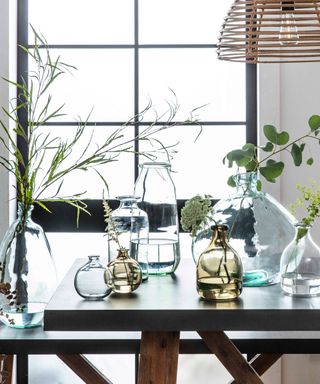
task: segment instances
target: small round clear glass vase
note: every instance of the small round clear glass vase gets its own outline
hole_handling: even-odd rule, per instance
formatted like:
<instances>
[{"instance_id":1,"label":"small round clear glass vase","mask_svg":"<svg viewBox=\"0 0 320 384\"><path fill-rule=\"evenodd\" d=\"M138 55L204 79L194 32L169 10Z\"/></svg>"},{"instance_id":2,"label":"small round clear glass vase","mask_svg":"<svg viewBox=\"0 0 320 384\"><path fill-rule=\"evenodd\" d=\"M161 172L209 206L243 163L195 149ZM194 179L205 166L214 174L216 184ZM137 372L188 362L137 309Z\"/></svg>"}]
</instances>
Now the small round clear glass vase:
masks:
<instances>
[{"instance_id":1,"label":"small round clear glass vase","mask_svg":"<svg viewBox=\"0 0 320 384\"><path fill-rule=\"evenodd\" d=\"M312 239L309 230L311 228L300 223L296 225L296 233L294 238L283 251L281 258L280 268L281 278L281 289L287 294L294 296L307 297L320 295L320 248L316 245Z\"/></svg>"},{"instance_id":2,"label":"small round clear glass vase","mask_svg":"<svg viewBox=\"0 0 320 384\"><path fill-rule=\"evenodd\" d=\"M143 275L143 280L148 279L148 248L144 245L148 243L149 225L147 213L140 209L137 204L138 198L132 195L124 195L116 197L119 202L119 207L112 212L112 217L118 233L119 242L123 248L128 249L131 257L139 262ZM117 243L109 239L108 244L109 262L116 259L119 251Z\"/></svg>"},{"instance_id":3,"label":"small round clear glass vase","mask_svg":"<svg viewBox=\"0 0 320 384\"><path fill-rule=\"evenodd\" d=\"M88 300L96 300L103 299L111 293L111 289L106 285L105 280L105 274L106 268L101 264L99 255L89 255L88 258L89 260L82 266L78 270L75 275L74 282L74 286L77 293L82 297Z\"/></svg>"},{"instance_id":4,"label":"small round clear glass vase","mask_svg":"<svg viewBox=\"0 0 320 384\"><path fill-rule=\"evenodd\" d=\"M140 173L135 185L134 195L139 197L138 206L147 213L149 221L149 235L148 240L144 243L140 241L140 247L145 246L147 249L148 256L149 274L155 274L157 275L173 273L176 269L180 261L179 232L179 227L177 205L175 187L171 177L171 168L170 164L161 162L148 162L140 164Z\"/></svg>"}]
</instances>

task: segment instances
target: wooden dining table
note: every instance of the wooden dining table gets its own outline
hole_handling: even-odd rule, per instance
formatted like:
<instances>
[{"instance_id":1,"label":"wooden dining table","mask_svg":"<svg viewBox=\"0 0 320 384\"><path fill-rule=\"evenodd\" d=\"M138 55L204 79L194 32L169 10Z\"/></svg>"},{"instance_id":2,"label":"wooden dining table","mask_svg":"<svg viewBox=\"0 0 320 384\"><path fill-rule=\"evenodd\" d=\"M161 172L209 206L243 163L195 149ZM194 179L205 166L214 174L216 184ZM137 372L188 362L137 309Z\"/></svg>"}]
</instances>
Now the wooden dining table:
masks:
<instances>
[{"instance_id":1,"label":"wooden dining table","mask_svg":"<svg viewBox=\"0 0 320 384\"><path fill-rule=\"evenodd\" d=\"M278 284L264 287L246 287L238 299L226 302L205 301L198 296L196 289L196 267L192 260L183 258L175 274L160 276L150 276L134 293L121 295L113 293L103 300L93 301L82 299L76 292L73 285L76 270L84 260L77 260L62 281L45 310L44 319L44 331L93 332L105 331L112 332L141 332L138 384L175 384L177 379L180 334L186 331L197 333L212 353L219 359L234 379L233 383L248 384L263 383L260 375L282 356L275 350L271 353L258 355L250 362L242 355L229 336L229 331L243 331L251 335L252 343L256 342L254 335L263 332L281 332L292 336L300 331L312 333L320 330L320 297L298 298L285 295Z\"/></svg>"}]
</instances>

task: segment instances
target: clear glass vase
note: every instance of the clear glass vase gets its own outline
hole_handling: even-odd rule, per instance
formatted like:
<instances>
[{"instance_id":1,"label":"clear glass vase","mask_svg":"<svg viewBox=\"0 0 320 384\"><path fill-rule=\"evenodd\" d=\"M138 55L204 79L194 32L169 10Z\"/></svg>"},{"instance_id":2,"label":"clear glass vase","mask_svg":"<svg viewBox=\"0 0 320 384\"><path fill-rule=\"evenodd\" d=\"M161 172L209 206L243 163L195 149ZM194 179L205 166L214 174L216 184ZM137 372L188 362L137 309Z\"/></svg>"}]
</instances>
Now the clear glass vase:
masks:
<instances>
[{"instance_id":1,"label":"clear glass vase","mask_svg":"<svg viewBox=\"0 0 320 384\"><path fill-rule=\"evenodd\" d=\"M281 287L284 292L293 296L298 296L307 297L320 295L320 248L316 245L312 239L309 231L309 227L300 223L296 225L296 233L294 238L283 251L281 258L280 268L281 278Z\"/></svg>"},{"instance_id":2,"label":"clear glass vase","mask_svg":"<svg viewBox=\"0 0 320 384\"><path fill-rule=\"evenodd\" d=\"M176 269L180 261L179 232L179 227L175 187L170 174L171 167L169 163L153 162L148 162L140 165L140 173L135 185L134 195L139 197L138 206L147 213L149 221L149 236L144 245L147 249L149 269L149 274L164 274L173 273ZM144 242L140 242L141 248Z\"/></svg>"},{"instance_id":3,"label":"clear glass vase","mask_svg":"<svg viewBox=\"0 0 320 384\"><path fill-rule=\"evenodd\" d=\"M51 253L50 246L43 230L41 226L33 222L31 218L32 206L26 207L19 204L18 209L18 217L9 228L2 241L0 247L0 320L7 325L18 328L26 328L42 325L43 315L45 307L56 288L57 282L56 270Z\"/></svg>"},{"instance_id":4,"label":"clear glass vase","mask_svg":"<svg viewBox=\"0 0 320 384\"><path fill-rule=\"evenodd\" d=\"M115 224L118 235L119 242L123 248L128 249L131 257L139 262L143 275L143 280L148 279L148 250L145 245L148 241L149 229L148 214L138 207L137 202L138 198L132 195L117 196L120 203L118 208L112 212L112 217ZM115 259L118 255L118 245L113 241L109 239L108 246L109 262Z\"/></svg>"},{"instance_id":5,"label":"clear glass vase","mask_svg":"<svg viewBox=\"0 0 320 384\"><path fill-rule=\"evenodd\" d=\"M138 262L129 256L128 251L129 250L123 249L118 250L118 254L117 258L109 263L106 270L105 275L105 281L107 285L112 291L116 293L125 294L130 293L136 290L140 285L142 281L142 271L140 266Z\"/></svg>"},{"instance_id":6,"label":"clear glass vase","mask_svg":"<svg viewBox=\"0 0 320 384\"><path fill-rule=\"evenodd\" d=\"M229 243L235 249L242 259L244 270L244 286L261 286L273 284L279 282L280 258L283 250L292 239L294 237L296 220L282 205L269 195L257 190L257 174L254 172L239 174L235 177L236 187L236 192L225 199L220 200L214 207L214 219L217 224L226 224L229 228ZM207 228L199 232L193 242L192 249L193 255L196 260L209 241L211 235L210 230Z\"/></svg>"},{"instance_id":7,"label":"clear glass vase","mask_svg":"<svg viewBox=\"0 0 320 384\"><path fill-rule=\"evenodd\" d=\"M79 268L75 275L74 282L74 286L77 293L82 297L88 300L96 300L103 299L111 293L111 288L107 287L105 280L105 274L106 268L101 264L99 255L89 255L88 257L89 261Z\"/></svg>"},{"instance_id":8,"label":"clear glass vase","mask_svg":"<svg viewBox=\"0 0 320 384\"><path fill-rule=\"evenodd\" d=\"M211 240L207 248L201 254L198 260L197 267L197 290L199 295L206 300L219 300L228 301L236 298L242 293L243 279L243 269L241 259L234 249L229 244L227 240L227 235L228 227L224 225L211 226L213 231Z\"/></svg>"}]
</instances>

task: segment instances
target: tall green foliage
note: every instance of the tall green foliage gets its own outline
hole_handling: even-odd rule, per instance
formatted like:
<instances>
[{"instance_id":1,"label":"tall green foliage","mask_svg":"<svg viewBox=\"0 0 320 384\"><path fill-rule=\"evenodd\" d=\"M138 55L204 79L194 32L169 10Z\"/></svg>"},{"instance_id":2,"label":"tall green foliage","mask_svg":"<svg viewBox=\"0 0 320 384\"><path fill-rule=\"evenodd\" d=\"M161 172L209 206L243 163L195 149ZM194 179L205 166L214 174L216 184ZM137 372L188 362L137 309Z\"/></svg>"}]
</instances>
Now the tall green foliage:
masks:
<instances>
[{"instance_id":1,"label":"tall green foliage","mask_svg":"<svg viewBox=\"0 0 320 384\"><path fill-rule=\"evenodd\" d=\"M72 137L67 139L56 136L46 130L45 124L58 117L64 115L63 110L64 104L54 108L50 92L52 85L69 72L77 68L63 62L60 57L53 59L47 46L45 38L34 30L35 43L33 48L20 47L30 59L35 68L28 73L29 85L23 77L16 82L4 79L18 90L18 97L13 100L9 109L1 108L14 126L13 130L4 121L0 121L3 133L0 140L10 156L0 156L0 164L9 172L15 175L17 198L26 211L31 204L38 204L44 209L49 211L43 198L44 192L53 191L49 201L62 201L75 207L79 218L80 211L87 212L85 203L81 201L81 191L71 196L61 196L62 187L66 176L73 172L93 170L108 189L108 182L99 171L99 166L117 161L122 153L136 153L134 144L137 140L149 142L148 149L138 154L153 160L159 152L165 153L168 157L170 152L175 152L175 145L165 145L157 138L157 134L178 124L174 121L178 108L177 100L174 93L174 101L167 101L167 108L165 114L157 115L153 123L141 129L137 136L128 138L125 134L128 129L132 130L132 124L143 119L146 112L152 108L151 101L144 110L125 124L107 134L102 143L93 143L93 134L88 141L86 131L88 118L84 121L80 121ZM25 157L17 143L16 137L20 137L28 149L28 153ZM27 128L20 120L18 111L23 110L28 117ZM196 122L191 113L190 117L183 122L184 124ZM158 124L165 118L165 125ZM76 160L72 157L78 153Z\"/></svg>"}]
</instances>

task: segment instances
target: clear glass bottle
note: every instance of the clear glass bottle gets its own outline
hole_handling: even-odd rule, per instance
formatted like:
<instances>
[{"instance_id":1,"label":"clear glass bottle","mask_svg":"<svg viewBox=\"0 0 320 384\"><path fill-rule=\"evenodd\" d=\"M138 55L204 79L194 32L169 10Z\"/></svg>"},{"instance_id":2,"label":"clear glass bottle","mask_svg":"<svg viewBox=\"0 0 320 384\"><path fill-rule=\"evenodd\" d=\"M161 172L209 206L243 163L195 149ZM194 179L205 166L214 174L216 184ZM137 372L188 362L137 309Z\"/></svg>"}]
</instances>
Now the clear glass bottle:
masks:
<instances>
[{"instance_id":1,"label":"clear glass bottle","mask_svg":"<svg viewBox=\"0 0 320 384\"><path fill-rule=\"evenodd\" d=\"M257 190L257 174L253 172L239 174L235 176L236 188L236 192L225 199L221 199L214 207L214 219L217 224L226 224L229 228L229 243L235 249L242 259L244 270L244 286L261 286L273 284L279 282L280 259L282 251L294 236L296 220L283 206L272 197L266 193ZM206 229L198 233L193 243L193 255L196 261L206 243L210 238L210 231Z\"/></svg>"},{"instance_id":2,"label":"clear glass bottle","mask_svg":"<svg viewBox=\"0 0 320 384\"><path fill-rule=\"evenodd\" d=\"M116 199L119 200L119 206L113 211L111 215L118 233L119 242L124 248L129 249L130 247L130 235L131 227L132 205L132 199L128 199L128 195L121 196L117 196ZM116 259L118 252L118 245L113 241L109 238L108 245L108 258L109 262Z\"/></svg>"},{"instance_id":3,"label":"clear glass bottle","mask_svg":"<svg viewBox=\"0 0 320 384\"><path fill-rule=\"evenodd\" d=\"M293 296L298 296L307 297L320 295L320 248L316 245L312 239L309 230L311 228L300 223L296 224L296 233L294 238L283 251L281 258L280 268L281 278L281 287L284 292Z\"/></svg>"},{"instance_id":4,"label":"clear glass bottle","mask_svg":"<svg viewBox=\"0 0 320 384\"><path fill-rule=\"evenodd\" d=\"M137 203L138 197L131 196L131 219L130 242L130 246L129 251L130 257L138 261L140 266L142 270L142 280L147 280L149 272L148 253L148 248L144 245L148 243L149 233L149 222L147 213L138 207Z\"/></svg>"},{"instance_id":5,"label":"clear glass bottle","mask_svg":"<svg viewBox=\"0 0 320 384\"><path fill-rule=\"evenodd\" d=\"M105 281L107 285L112 291L117 293L124 294L130 293L136 290L140 285L142 281L142 271L140 266L138 262L129 256L128 251L129 250L123 249L118 250L118 254L117 258L109 263L106 270L105 275Z\"/></svg>"},{"instance_id":6,"label":"clear glass bottle","mask_svg":"<svg viewBox=\"0 0 320 384\"><path fill-rule=\"evenodd\" d=\"M143 280L148 279L148 259L147 248L145 245L148 241L149 225L147 213L138 207L137 202L138 198L132 195L117 196L120 203L118 208L112 212L112 217L116 227L116 229L119 234L119 243L126 249L128 249L131 257L139 262L143 273ZM113 241L108 241L108 246L109 262L115 259L118 254L118 245Z\"/></svg>"},{"instance_id":7,"label":"clear glass bottle","mask_svg":"<svg viewBox=\"0 0 320 384\"><path fill-rule=\"evenodd\" d=\"M213 231L211 240L207 248L201 254L198 260L197 267L197 290L199 295L206 300L228 301L236 298L242 293L243 279L243 269L241 259L234 249L228 244L227 237L228 226L223 225L212 226Z\"/></svg>"},{"instance_id":8,"label":"clear glass bottle","mask_svg":"<svg viewBox=\"0 0 320 384\"><path fill-rule=\"evenodd\" d=\"M135 185L134 195L139 197L138 206L147 213L149 220L149 238L144 245L140 241L140 247L147 247L149 270L149 274L164 274L173 273L176 269L180 261L179 232L179 228L175 187L170 174L171 167L169 163L155 162L147 162L140 165L140 173Z\"/></svg>"},{"instance_id":9,"label":"clear glass bottle","mask_svg":"<svg viewBox=\"0 0 320 384\"><path fill-rule=\"evenodd\" d=\"M28 328L42 325L44 310L47 304L55 290L57 285L57 278L55 265L51 253L50 245L44 232L41 226L33 222L31 215L34 206L25 206L19 203L18 208L18 217L11 225L7 231L0 245L0 320L7 325L16 328Z\"/></svg>"},{"instance_id":10,"label":"clear glass bottle","mask_svg":"<svg viewBox=\"0 0 320 384\"><path fill-rule=\"evenodd\" d=\"M80 296L86 299L91 300L97 300L102 299L107 296L111 293L111 289L106 285L105 280L105 274L106 268L101 264L99 255L89 255L88 257L89 261L79 268L75 275L74 281L74 285L75 289Z\"/></svg>"}]
</instances>

